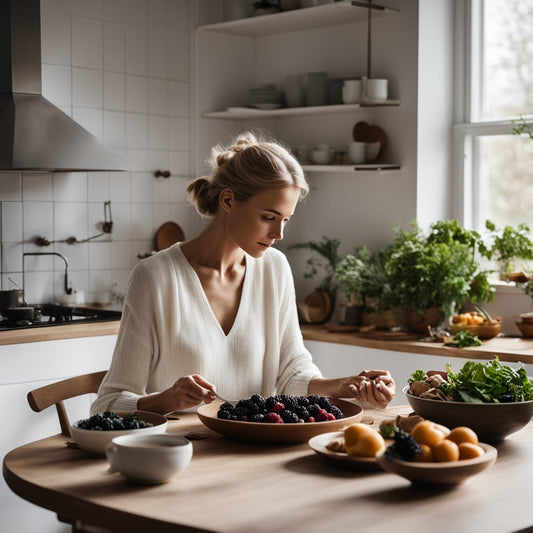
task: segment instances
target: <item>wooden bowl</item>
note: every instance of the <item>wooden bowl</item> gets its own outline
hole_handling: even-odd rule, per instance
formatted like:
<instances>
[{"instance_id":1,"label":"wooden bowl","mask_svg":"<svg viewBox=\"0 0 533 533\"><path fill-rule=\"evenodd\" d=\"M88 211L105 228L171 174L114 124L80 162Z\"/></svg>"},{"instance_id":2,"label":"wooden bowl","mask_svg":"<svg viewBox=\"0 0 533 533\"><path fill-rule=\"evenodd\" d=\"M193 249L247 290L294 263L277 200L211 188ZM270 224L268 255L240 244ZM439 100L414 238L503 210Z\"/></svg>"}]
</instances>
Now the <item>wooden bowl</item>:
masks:
<instances>
[{"instance_id":1,"label":"wooden bowl","mask_svg":"<svg viewBox=\"0 0 533 533\"><path fill-rule=\"evenodd\" d=\"M421 462L405 461L398 459L388 459L384 453L379 455L376 460L381 467L385 470L399 475L414 483L437 485L455 485L463 482L470 477L479 473L491 466L496 461L497 455L497 450L488 444L480 443L485 453L479 457L471 459L462 460L451 462L437 462L425 463Z\"/></svg>"},{"instance_id":2,"label":"wooden bowl","mask_svg":"<svg viewBox=\"0 0 533 533\"><path fill-rule=\"evenodd\" d=\"M533 338L533 323L527 322L522 322L515 322L516 325L524 338Z\"/></svg>"},{"instance_id":3,"label":"wooden bowl","mask_svg":"<svg viewBox=\"0 0 533 533\"><path fill-rule=\"evenodd\" d=\"M480 340L487 340L497 336L500 332L502 326L501 322L495 322L491 323L485 323L477 325L450 324L450 331L453 336L459 331L468 330L474 335L478 336Z\"/></svg>"},{"instance_id":4,"label":"wooden bowl","mask_svg":"<svg viewBox=\"0 0 533 533\"><path fill-rule=\"evenodd\" d=\"M218 412L221 402L215 402L201 406L197 410L198 417L208 428L227 437L237 440L262 443L297 443L306 442L314 436L322 433L339 431L352 424L360 421L364 415L362 407L349 401L331 398L331 404L337 406L344 413L344 418L330 421L305 423L285 423L279 424L224 420L217 417Z\"/></svg>"},{"instance_id":5,"label":"wooden bowl","mask_svg":"<svg viewBox=\"0 0 533 533\"><path fill-rule=\"evenodd\" d=\"M421 417L446 426L451 429L458 426L467 426L474 430L481 441L488 442L501 441L509 435L521 429L528 424L533 415L533 401L498 403L471 403L451 401L445 401L422 398L408 394L409 386L405 386L403 391L411 408Z\"/></svg>"}]
</instances>

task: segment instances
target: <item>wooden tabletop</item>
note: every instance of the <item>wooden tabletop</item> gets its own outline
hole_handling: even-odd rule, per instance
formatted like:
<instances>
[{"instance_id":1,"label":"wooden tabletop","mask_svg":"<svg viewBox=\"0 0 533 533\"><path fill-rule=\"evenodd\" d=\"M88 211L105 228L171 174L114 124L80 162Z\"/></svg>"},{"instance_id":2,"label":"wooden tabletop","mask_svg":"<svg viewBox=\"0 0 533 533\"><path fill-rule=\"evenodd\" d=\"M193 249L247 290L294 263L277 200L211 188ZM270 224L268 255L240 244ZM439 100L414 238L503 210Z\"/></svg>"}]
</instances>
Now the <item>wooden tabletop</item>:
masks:
<instances>
[{"instance_id":1,"label":"wooden tabletop","mask_svg":"<svg viewBox=\"0 0 533 533\"><path fill-rule=\"evenodd\" d=\"M127 482L119 474L110 472L106 459L91 458L80 450L65 447L64 437L55 436L22 446L9 453L4 460L3 475L11 489L24 499L63 515L117 531L142 532L226 532L230 533L356 531L375 532L402 532L427 529L433 533L457 531L496 533L519 531L533 526L533 509L530 502L533 491L533 458L531 444L533 437L533 422L498 445L498 460L492 467L452 489L421 488L396 475L379 471L348 470L313 452L307 443L292 445L262 445L231 441L206 429L193 413L186 413L178 420L169 422L169 433L186 436L199 431L209 434L209 438L193 441L194 453L190 466L166 484L153 486L134 485ZM365 410L365 419L375 424L400 412L409 412L409 407L391 407L384 411Z\"/></svg>"}]
</instances>

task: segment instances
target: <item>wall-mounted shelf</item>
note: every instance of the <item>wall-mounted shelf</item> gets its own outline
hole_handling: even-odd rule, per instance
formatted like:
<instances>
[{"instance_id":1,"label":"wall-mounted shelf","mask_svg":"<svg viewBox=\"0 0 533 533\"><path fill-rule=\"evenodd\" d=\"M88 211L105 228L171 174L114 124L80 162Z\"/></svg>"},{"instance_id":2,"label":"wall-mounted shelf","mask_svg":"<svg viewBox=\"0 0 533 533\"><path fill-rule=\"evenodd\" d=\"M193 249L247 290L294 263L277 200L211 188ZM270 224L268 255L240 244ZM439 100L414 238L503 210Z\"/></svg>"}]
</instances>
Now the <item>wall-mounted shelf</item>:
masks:
<instances>
[{"instance_id":1,"label":"wall-mounted shelf","mask_svg":"<svg viewBox=\"0 0 533 533\"><path fill-rule=\"evenodd\" d=\"M392 106L399 106L399 100L387 100L376 102L369 101L359 104L348 104L286 108L270 109L270 110L247 107L233 107L220 111L206 112L202 114L202 118L223 119L237 119L241 120L261 118L290 117L289 116L343 113L353 111L367 107Z\"/></svg>"},{"instance_id":2,"label":"wall-mounted shelf","mask_svg":"<svg viewBox=\"0 0 533 533\"><path fill-rule=\"evenodd\" d=\"M351 164L347 165L302 165L304 172L323 172L346 173L352 173L355 171L377 171L396 170L402 168L397 164L387 164L374 163L370 164L363 164L355 165Z\"/></svg>"},{"instance_id":3,"label":"wall-mounted shelf","mask_svg":"<svg viewBox=\"0 0 533 533\"><path fill-rule=\"evenodd\" d=\"M368 5L364 2L352 2L348 0L341 0L333 3L272 14L246 18L230 21L200 26L198 29L252 37L295 31L366 20L368 16ZM388 11L397 11L396 9L372 4L372 18L382 16Z\"/></svg>"}]
</instances>

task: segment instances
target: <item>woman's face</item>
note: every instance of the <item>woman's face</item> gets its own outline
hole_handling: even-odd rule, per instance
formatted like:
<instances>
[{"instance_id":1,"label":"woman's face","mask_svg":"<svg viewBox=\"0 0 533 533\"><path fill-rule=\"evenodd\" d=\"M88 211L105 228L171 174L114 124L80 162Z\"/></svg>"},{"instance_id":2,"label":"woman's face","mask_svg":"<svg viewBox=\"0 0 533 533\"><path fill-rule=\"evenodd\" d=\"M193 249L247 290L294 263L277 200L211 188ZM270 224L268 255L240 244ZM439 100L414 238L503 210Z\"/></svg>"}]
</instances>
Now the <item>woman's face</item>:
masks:
<instances>
[{"instance_id":1,"label":"woman's face","mask_svg":"<svg viewBox=\"0 0 533 533\"><path fill-rule=\"evenodd\" d=\"M295 185L282 188L270 189L261 192L243 202L236 201L230 192L224 207L228 215L226 225L229 237L241 248L253 257L260 257L275 241L283 238L284 227L293 214L301 192Z\"/></svg>"}]
</instances>

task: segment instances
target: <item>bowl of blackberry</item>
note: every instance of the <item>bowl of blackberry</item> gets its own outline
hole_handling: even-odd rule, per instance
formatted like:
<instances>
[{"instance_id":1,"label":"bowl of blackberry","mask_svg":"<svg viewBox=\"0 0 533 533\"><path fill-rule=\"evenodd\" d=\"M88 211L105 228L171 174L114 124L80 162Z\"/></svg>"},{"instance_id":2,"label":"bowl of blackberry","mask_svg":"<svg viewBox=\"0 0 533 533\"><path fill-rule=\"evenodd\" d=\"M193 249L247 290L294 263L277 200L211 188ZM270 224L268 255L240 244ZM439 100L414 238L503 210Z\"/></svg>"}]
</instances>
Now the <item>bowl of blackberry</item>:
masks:
<instances>
[{"instance_id":1,"label":"bowl of blackberry","mask_svg":"<svg viewBox=\"0 0 533 533\"><path fill-rule=\"evenodd\" d=\"M358 404L345 400L315 395L304 396L280 395L265 397L257 394L234 403L215 402L197 408L198 417L206 427L229 438L243 441L263 443L297 443L306 442L315 435L339 430L362 419L364 410Z\"/></svg>"},{"instance_id":2,"label":"bowl of blackberry","mask_svg":"<svg viewBox=\"0 0 533 533\"><path fill-rule=\"evenodd\" d=\"M71 437L79 448L92 455L105 455L105 449L108 443L115 437L132 433L144 435L165 433L167 428L167 419L163 416L156 413L141 411L136 411L132 413L127 413L107 411L75 422L70 426Z\"/></svg>"}]
</instances>

